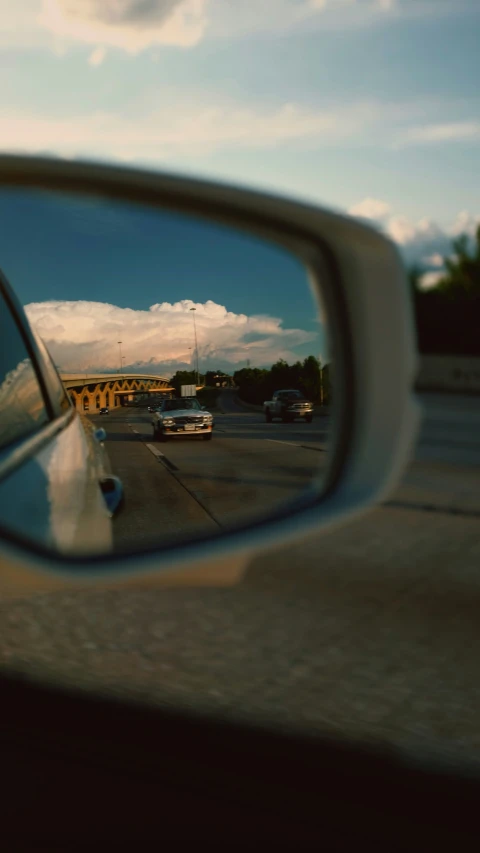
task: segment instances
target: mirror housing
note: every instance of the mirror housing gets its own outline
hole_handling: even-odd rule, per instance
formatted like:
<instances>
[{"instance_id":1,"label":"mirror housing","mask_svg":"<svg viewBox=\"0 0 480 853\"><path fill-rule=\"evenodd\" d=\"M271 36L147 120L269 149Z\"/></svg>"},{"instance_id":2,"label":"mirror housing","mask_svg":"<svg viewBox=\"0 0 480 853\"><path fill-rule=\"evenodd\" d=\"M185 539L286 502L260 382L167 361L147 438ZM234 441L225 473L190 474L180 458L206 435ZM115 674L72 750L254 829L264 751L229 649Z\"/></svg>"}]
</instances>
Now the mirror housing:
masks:
<instances>
[{"instance_id":1,"label":"mirror housing","mask_svg":"<svg viewBox=\"0 0 480 853\"><path fill-rule=\"evenodd\" d=\"M53 553L0 531L0 562L14 566L19 585L55 588L95 584L99 586L203 584L225 585L237 581L253 556L316 535L355 518L392 493L409 459L419 424L419 408L414 396L417 360L413 312L403 264L397 249L391 241L364 223L338 213L264 193L189 178L127 168L52 159L0 156L0 186L81 194L185 212L253 234L276 243L302 258L310 271L312 290L318 300L318 277L328 282L322 295L331 321L336 383L333 411L337 440L327 486L321 497L312 493L301 497L285 514L232 531L149 551L73 557ZM11 301L32 353L41 362L25 313L12 294ZM116 494L116 484L109 483L104 494Z\"/></svg>"},{"instance_id":2,"label":"mirror housing","mask_svg":"<svg viewBox=\"0 0 480 853\"><path fill-rule=\"evenodd\" d=\"M100 482L100 486L106 505L111 517L115 516L124 504L124 492L121 480L117 477L112 475L101 480Z\"/></svg>"}]
</instances>

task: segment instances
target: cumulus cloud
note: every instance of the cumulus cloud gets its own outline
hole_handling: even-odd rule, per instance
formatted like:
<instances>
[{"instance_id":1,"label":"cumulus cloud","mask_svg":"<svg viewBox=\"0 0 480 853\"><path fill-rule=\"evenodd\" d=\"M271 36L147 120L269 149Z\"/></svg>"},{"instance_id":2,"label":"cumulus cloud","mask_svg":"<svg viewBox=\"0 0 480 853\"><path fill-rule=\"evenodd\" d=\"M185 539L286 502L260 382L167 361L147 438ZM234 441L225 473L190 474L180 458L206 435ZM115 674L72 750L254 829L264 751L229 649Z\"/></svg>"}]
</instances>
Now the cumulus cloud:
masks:
<instances>
[{"instance_id":1,"label":"cumulus cloud","mask_svg":"<svg viewBox=\"0 0 480 853\"><path fill-rule=\"evenodd\" d=\"M155 45L173 45L181 47L191 47L200 41L205 31L207 0L43 0L42 9L38 19L40 24L58 39L67 42L74 41L96 46L100 49L111 46L133 55Z\"/></svg>"},{"instance_id":2,"label":"cumulus cloud","mask_svg":"<svg viewBox=\"0 0 480 853\"><path fill-rule=\"evenodd\" d=\"M395 216L388 219L386 230L393 240L403 247L414 247L420 251L428 253L433 253L439 249L439 244L443 244L445 240L448 240L448 235L434 222L430 219L426 218L422 218L416 223L403 216Z\"/></svg>"},{"instance_id":3,"label":"cumulus cloud","mask_svg":"<svg viewBox=\"0 0 480 853\"><path fill-rule=\"evenodd\" d=\"M143 50L169 45L185 48L192 47L204 38L242 38L256 32L274 33L311 30L324 31L389 23L401 18L417 18L427 15L454 14L461 0L352 0L20 0L0 4L0 45L30 47L46 46L63 56L73 45L122 49L132 56Z\"/></svg>"},{"instance_id":4,"label":"cumulus cloud","mask_svg":"<svg viewBox=\"0 0 480 853\"><path fill-rule=\"evenodd\" d=\"M384 231L398 244L407 264L419 264L432 273L426 281L426 286L432 286L434 269L436 274L441 276L445 258L451 255L453 239L461 234L466 234L473 237L480 222L480 214L474 215L467 211L460 212L452 222L443 227L428 217L415 221L401 215L392 215L390 204L378 199L367 198L350 207L348 212L353 215L361 216L370 220Z\"/></svg>"},{"instance_id":5,"label":"cumulus cloud","mask_svg":"<svg viewBox=\"0 0 480 853\"><path fill-rule=\"evenodd\" d=\"M417 263L422 261L431 266L438 268L443 264L443 258L451 255L453 238L465 233L472 238L480 221L480 214L473 215L465 211L459 214L453 222L445 226L441 227L431 219L424 218L415 223L404 217L393 217L386 221L386 232L399 244L408 263Z\"/></svg>"},{"instance_id":6,"label":"cumulus cloud","mask_svg":"<svg viewBox=\"0 0 480 853\"><path fill-rule=\"evenodd\" d=\"M389 213L390 207L387 203L381 200L368 197L353 205L348 211L351 215L363 218L376 220L381 219Z\"/></svg>"},{"instance_id":7,"label":"cumulus cloud","mask_svg":"<svg viewBox=\"0 0 480 853\"><path fill-rule=\"evenodd\" d=\"M126 359L126 367L146 372L170 375L178 369L188 369L193 363L191 307L195 307L199 354L202 370L215 369L234 370L250 358L255 365L271 364L281 357L291 361L297 359L296 347L318 340L317 334L299 329L285 329L281 319L269 316L251 316L230 312L226 307L213 302L195 303L190 300L182 300L175 303L160 303L152 305L148 310L136 310L98 302L76 301L50 301L30 304L25 307L29 320L48 346L56 363L65 372L119 369L119 353L118 340L122 340L122 351Z\"/></svg>"},{"instance_id":8,"label":"cumulus cloud","mask_svg":"<svg viewBox=\"0 0 480 853\"><path fill-rule=\"evenodd\" d=\"M422 289L429 289L436 286L442 278L444 274L443 271L433 270L435 271L428 271L419 277L419 284Z\"/></svg>"},{"instance_id":9,"label":"cumulus cloud","mask_svg":"<svg viewBox=\"0 0 480 853\"><path fill-rule=\"evenodd\" d=\"M470 236L474 236L476 232L477 228L480 223L480 214L474 215L467 211L463 211L458 214L451 227L451 232L453 236L458 236L461 234L467 234Z\"/></svg>"}]
</instances>

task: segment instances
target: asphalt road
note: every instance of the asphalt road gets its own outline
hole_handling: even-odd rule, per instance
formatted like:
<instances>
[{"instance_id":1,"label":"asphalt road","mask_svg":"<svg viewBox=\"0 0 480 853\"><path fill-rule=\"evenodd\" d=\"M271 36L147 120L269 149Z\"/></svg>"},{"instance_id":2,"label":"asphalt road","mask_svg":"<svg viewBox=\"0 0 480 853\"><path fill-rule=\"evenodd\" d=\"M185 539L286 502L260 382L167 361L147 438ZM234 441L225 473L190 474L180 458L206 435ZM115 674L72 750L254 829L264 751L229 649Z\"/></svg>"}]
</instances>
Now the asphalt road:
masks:
<instances>
[{"instance_id":1,"label":"asphalt road","mask_svg":"<svg viewBox=\"0 0 480 853\"><path fill-rule=\"evenodd\" d=\"M248 522L289 503L310 487L320 487L328 462L328 438L330 417L321 415L310 424L302 422L266 424L263 415L238 408L231 393L222 395L222 413L215 414L215 424L212 441L206 443L200 435L175 437L165 443L153 439L151 417L146 409L131 407L112 411L108 416L92 415L93 423L106 427L108 434L106 445L114 472L123 480L126 499L125 509L114 523L115 547L119 550L185 537L197 532L226 529L237 523Z\"/></svg>"},{"instance_id":2,"label":"asphalt road","mask_svg":"<svg viewBox=\"0 0 480 853\"><path fill-rule=\"evenodd\" d=\"M368 516L318 540L253 561L242 583L232 589L127 590L105 593L48 594L0 605L1 665L90 690L105 691L153 703L185 705L263 721L423 747L431 745L470 756L480 752L480 679L475 650L480 639L480 487L480 398L424 397L426 416L413 462L389 505L372 511ZM205 493L203 463L190 463L188 484L157 460L132 427L148 437L148 425L122 412L108 421L112 461L132 489L116 542L133 533L148 539L150 520L137 529L142 507L153 505L152 518L182 535L180 513L188 513L188 524L217 525L231 517L223 500ZM255 413L234 412L218 417L218 427L227 431L197 448L165 445L175 465L206 452L218 475L230 462L229 442L262 444L247 470L255 470L270 453L278 466L292 459L298 469L325 452L300 448L267 450L265 430ZM310 427L274 425L269 434L287 436L291 444L298 433L321 445L316 422ZM282 488L304 481L298 472L277 474ZM259 485L247 482L243 455L239 485L256 495ZM196 475L202 497L189 495Z\"/></svg>"}]
</instances>

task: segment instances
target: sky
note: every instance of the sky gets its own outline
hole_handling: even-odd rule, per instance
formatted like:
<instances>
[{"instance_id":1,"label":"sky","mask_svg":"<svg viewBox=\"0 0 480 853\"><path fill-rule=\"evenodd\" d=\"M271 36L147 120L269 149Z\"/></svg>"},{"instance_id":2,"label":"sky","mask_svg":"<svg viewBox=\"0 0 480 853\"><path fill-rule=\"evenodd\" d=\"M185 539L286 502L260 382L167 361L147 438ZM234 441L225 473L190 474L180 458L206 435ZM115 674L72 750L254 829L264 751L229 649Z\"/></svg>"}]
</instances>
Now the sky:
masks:
<instances>
[{"instance_id":1,"label":"sky","mask_svg":"<svg viewBox=\"0 0 480 853\"><path fill-rule=\"evenodd\" d=\"M435 284L456 233L472 232L480 218L480 3L476 0L115 0L18 0L0 8L0 47L4 72L0 78L0 146L1 150L118 162L216 178L287 194L368 219L398 243L407 263L420 262L425 270L424 286ZM285 336L286 328L312 334L312 311L290 313L288 275L273 295L263 287L244 287L249 303L241 302L227 280L210 289L205 274L201 288L181 277L160 302L185 306L165 323L184 322L190 299L200 308L210 302L234 317L273 317L280 332L258 355L267 361L281 351L298 351ZM28 287L25 258L9 259L10 273L18 282L24 304L34 303L36 322L63 309L64 339L49 343L71 364L67 343L80 324L78 303L87 302L98 322L91 330L108 345L113 339L103 321L105 305L147 313L158 302L147 289L128 305L126 290L92 296L91 289L65 277L59 290L38 280L36 291ZM215 344L219 368L228 369L233 355ZM183 364L176 351L165 349L162 363ZM144 345L131 364L158 357ZM204 328L205 347L217 321ZM300 355L308 348L305 340L298 342ZM53 299L60 305L39 308ZM84 368L84 348L77 367Z\"/></svg>"},{"instance_id":2,"label":"sky","mask_svg":"<svg viewBox=\"0 0 480 853\"><path fill-rule=\"evenodd\" d=\"M281 357L290 363L314 353L323 361L329 345L314 305L308 274L302 262L284 249L249 234L173 212L98 199L27 190L0 189L0 254L3 272L26 308L28 317L48 347L58 367L62 372L120 370L170 376L178 370L189 369L198 347L199 370L234 370L248 366L269 366Z\"/></svg>"}]
</instances>

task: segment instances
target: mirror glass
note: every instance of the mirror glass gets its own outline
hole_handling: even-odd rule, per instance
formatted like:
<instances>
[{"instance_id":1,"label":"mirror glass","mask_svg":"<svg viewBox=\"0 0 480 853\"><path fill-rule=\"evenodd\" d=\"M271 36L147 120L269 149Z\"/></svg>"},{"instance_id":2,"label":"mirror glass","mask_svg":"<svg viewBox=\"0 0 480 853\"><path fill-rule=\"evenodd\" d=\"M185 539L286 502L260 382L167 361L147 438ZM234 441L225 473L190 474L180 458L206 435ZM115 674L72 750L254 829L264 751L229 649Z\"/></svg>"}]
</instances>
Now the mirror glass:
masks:
<instances>
[{"instance_id":1,"label":"mirror glass","mask_svg":"<svg viewBox=\"0 0 480 853\"><path fill-rule=\"evenodd\" d=\"M2 343L7 342L0 363L1 450L0 525L17 535L66 552L134 551L221 533L282 512L305 495L317 496L325 481L332 455L330 339L321 293L326 284L318 270L308 269L298 252L246 230L172 210L89 196L11 188L0 191L0 267L37 336L50 399L46 400L31 359L6 302L2 303ZM47 434L51 420L68 418L68 401L77 412L60 432ZM116 494L117 513L102 482L121 484L123 495ZM55 365L64 387L55 388ZM45 440L37 447L31 439L42 434Z\"/></svg>"}]
</instances>

